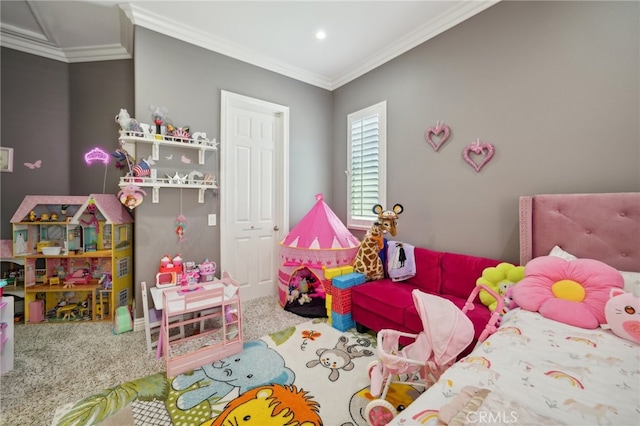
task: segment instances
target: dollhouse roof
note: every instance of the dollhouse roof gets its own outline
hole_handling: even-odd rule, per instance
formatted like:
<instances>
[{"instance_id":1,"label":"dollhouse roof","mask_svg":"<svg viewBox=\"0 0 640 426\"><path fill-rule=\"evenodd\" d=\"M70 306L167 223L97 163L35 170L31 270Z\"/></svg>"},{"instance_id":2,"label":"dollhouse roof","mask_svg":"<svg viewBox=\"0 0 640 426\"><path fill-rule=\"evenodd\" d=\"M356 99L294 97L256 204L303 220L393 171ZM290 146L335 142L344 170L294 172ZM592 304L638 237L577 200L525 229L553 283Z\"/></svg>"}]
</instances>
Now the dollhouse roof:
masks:
<instances>
[{"instance_id":1,"label":"dollhouse roof","mask_svg":"<svg viewBox=\"0 0 640 426\"><path fill-rule=\"evenodd\" d=\"M282 242L283 246L304 248L311 249L336 249L357 247L360 243L350 232L343 223L323 200L323 195L319 193L316 197L317 202L312 208L303 218L285 237Z\"/></svg>"},{"instance_id":2,"label":"dollhouse roof","mask_svg":"<svg viewBox=\"0 0 640 426\"><path fill-rule=\"evenodd\" d=\"M12 217L11 223L23 222L32 210L37 211L45 207L56 206L50 213L55 213L60 214L60 207L63 205L75 206L78 209L70 223L78 223L80 217L91 200L95 202L97 209L109 224L133 223L133 219L115 195L111 194L92 194L80 196L52 195L30 195L26 196Z\"/></svg>"}]
</instances>

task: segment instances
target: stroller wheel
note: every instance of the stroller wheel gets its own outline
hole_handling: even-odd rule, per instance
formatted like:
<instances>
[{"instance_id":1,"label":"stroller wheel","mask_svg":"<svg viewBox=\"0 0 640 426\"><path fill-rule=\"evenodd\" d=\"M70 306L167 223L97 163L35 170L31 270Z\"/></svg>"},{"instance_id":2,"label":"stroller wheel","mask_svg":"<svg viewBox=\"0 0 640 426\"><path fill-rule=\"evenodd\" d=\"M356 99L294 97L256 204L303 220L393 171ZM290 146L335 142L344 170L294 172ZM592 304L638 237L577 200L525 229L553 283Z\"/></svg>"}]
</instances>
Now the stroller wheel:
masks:
<instances>
[{"instance_id":1,"label":"stroller wheel","mask_svg":"<svg viewBox=\"0 0 640 426\"><path fill-rule=\"evenodd\" d=\"M397 412L393 405L387 401L382 399L377 399L370 402L365 409L365 418L370 426L383 426L388 424L397 414Z\"/></svg>"},{"instance_id":2,"label":"stroller wheel","mask_svg":"<svg viewBox=\"0 0 640 426\"><path fill-rule=\"evenodd\" d=\"M368 364L367 369L368 378L371 380L373 371L377 366L379 361L375 360L377 361L372 361Z\"/></svg>"}]
</instances>

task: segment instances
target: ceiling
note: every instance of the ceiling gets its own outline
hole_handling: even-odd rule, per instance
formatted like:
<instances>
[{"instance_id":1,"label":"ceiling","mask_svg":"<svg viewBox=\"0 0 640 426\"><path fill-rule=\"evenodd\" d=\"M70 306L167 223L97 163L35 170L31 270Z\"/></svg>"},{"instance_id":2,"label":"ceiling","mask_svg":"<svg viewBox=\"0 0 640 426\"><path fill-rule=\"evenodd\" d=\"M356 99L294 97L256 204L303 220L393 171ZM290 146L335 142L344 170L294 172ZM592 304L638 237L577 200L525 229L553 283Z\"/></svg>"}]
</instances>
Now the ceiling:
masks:
<instances>
[{"instance_id":1,"label":"ceiling","mask_svg":"<svg viewBox=\"0 0 640 426\"><path fill-rule=\"evenodd\" d=\"M108 0L58 1L5 0L0 2L1 32L0 45L6 47L68 63L124 59L133 57L133 26L137 25L328 90L333 90L439 34L495 4L500 0L390 1L135 1L124 2ZM317 40L315 35L320 29L328 34L324 40Z\"/></svg>"}]
</instances>

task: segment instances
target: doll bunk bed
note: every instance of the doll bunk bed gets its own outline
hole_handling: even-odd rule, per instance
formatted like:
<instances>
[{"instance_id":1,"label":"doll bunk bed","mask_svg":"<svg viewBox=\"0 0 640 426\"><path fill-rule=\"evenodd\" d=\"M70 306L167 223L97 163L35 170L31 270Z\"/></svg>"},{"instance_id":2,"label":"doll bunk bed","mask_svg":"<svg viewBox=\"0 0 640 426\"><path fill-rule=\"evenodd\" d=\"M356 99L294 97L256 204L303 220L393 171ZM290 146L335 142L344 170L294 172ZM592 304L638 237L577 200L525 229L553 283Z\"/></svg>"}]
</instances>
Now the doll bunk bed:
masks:
<instances>
[{"instance_id":1,"label":"doll bunk bed","mask_svg":"<svg viewBox=\"0 0 640 426\"><path fill-rule=\"evenodd\" d=\"M640 424L640 346L638 340L623 338L605 327L585 328L548 318L539 313L520 307L505 313L498 331L443 373L439 380L389 423L393 425L492 424L625 424ZM603 194L552 194L520 197L520 246L521 264L547 262L552 255L570 259L596 259L621 272L627 293L640 284L640 193L607 193Z\"/></svg>"},{"instance_id":2,"label":"doll bunk bed","mask_svg":"<svg viewBox=\"0 0 640 426\"><path fill-rule=\"evenodd\" d=\"M185 372L195 369L242 351L243 341L239 285L228 273L224 272L221 279L192 286L178 286L162 289L163 297L163 305L161 335L157 348L158 354L162 353L166 363L167 377L174 377ZM188 331L183 338L173 338L183 328ZM202 324L214 324L214 327L203 327Z\"/></svg>"}]
</instances>

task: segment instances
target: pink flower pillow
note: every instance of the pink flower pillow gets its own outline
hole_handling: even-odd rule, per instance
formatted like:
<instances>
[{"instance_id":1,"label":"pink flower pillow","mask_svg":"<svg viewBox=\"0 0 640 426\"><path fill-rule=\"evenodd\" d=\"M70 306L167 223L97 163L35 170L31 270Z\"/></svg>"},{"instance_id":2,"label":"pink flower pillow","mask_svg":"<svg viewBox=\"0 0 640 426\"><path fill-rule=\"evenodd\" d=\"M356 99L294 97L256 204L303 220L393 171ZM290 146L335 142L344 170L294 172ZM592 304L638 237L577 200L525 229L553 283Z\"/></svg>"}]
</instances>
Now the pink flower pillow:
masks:
<instances>
[{"instance_id":1,"label":"pink flower pillow","mask_svg":"<svg viewBox=\"0 0 640 426\"><path fill-rule=\"evenodd\" d=\"M583 328L593 329L606 322L604 308L608 300L611 288L623 288L624 284L623 278L619 271L602 262L591 259L577 259L570 262L555 256L543 256L531 260L525 267L525 276L513 289L513 300L523 309L541 313L544 317L575 326Z\"/></svg>"}]
</instances>

